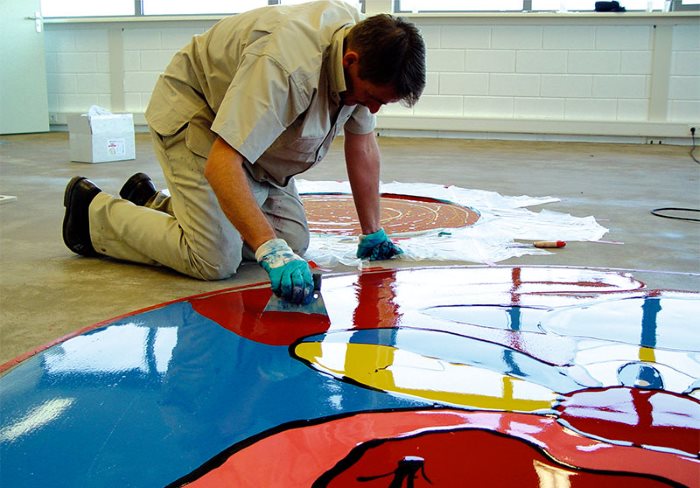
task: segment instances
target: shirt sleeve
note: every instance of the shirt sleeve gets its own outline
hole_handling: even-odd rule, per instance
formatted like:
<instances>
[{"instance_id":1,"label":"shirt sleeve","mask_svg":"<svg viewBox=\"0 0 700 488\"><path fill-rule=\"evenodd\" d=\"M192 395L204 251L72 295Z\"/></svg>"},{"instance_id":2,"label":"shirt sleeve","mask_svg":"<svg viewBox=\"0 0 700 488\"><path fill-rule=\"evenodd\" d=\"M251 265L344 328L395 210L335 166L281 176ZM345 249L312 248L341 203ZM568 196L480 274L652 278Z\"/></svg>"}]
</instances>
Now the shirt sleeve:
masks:
<instances>
[{"instance_id":1,"label":"shirt sleeve","mask_svg":"<svg viewBox=\"0 0 700 488\"><path fill-rule=\"evenodd\" d=\"M247 54L244 58L230 85L212 124L212 131L216 133L253 164L273 143L279 136L308 106L310 97L303 87L271 57L257 54Z\"/></svg>"},{"instance_id":2,"label":"shirt sleeve","mask_svg":"<svg viewBox=\"0 0 700 488\"><path fill-rule=\"evenodd\" d=\"M355 135L367 134L373 131L376 126L376 116L370 112L368 108L359 104L345 124L344 128Z\"/></svg>"}]
</instances>

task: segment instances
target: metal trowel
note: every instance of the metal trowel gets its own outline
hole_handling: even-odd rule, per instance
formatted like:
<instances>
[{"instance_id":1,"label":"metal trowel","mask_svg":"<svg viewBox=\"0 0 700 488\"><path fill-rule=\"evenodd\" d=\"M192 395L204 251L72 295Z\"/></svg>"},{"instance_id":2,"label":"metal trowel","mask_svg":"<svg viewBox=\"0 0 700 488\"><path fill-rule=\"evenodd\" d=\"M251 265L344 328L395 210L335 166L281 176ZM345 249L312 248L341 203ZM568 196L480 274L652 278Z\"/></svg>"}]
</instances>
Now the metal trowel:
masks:
<instances>
[{"instance_id":1,"label":"metal trowel","mask_svg":"<svg viewBox=\"0 0 700 488\"><path fill-rule=\"evenodd\" d=\"M322 275L318 273L312 273L313 280L314 284L313 297L309 304L293 304L273 294L262 313L273 311L280 312L292 312L308 314L317 314L326 316L328 315L323 298L320 291L322 279Z\"/></svg>"}]
</instances>

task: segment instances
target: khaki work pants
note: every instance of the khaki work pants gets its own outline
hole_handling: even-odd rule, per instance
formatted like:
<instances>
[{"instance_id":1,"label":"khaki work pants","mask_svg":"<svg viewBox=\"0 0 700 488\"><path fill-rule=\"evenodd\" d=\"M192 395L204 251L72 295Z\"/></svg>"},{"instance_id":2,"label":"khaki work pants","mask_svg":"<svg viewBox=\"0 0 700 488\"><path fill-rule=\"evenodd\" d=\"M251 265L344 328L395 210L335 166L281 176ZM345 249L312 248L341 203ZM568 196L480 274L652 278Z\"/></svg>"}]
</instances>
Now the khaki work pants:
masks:
<instances>
[{"instance_id":1,"label":"khaki work pants","mask_svg":"<svg viewBox=\"0 0 700 488\"><path fill-rule=\"evenodd\" d=\"M244 244L239 233L226 217L220 207L216 196L203 175L206 158L193 152L186 143L187 126L175 135L164 137L151 131L155 150L161 165L170 196L160 192L144 206L137 206L126 200L114 197L104 192L97 195L89 207L90 233L93 245L97 252L117 259L153 265L162 265L198 279L213 280L228 278L235 273L243 259L254 259L254 252ZM308 246L309 234L304 209L293 180L285 187L255 181L249 175L249 183L256 201L272 225L278 237L286 240L295 252L302 255Z\"/></svg>"}]
</instances>

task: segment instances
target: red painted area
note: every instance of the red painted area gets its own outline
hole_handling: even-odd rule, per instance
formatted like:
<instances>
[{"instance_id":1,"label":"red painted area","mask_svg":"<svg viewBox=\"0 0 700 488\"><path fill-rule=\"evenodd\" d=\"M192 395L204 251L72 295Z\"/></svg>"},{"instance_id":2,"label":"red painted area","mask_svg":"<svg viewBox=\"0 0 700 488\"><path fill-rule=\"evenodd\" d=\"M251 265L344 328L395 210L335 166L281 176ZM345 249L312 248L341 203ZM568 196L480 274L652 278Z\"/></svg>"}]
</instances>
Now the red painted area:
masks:
<instances>
[{"instance_id":1,"label":"red painted area","mask_svg":"<svg viewBox=\"0 0 700 488\"><path fill-rule=\"evenodd\" d=\"M288 345L303 337L325 332L330 324L330 320L326 315L271 311L263 312L272 294L269 288L262 288L243 290L237 293L226 293L189 300L194 310L225 328L241 336L257 342L272 345Z\"/></svg>"},{"instance_id":2,"label":"red painted area","mask_svg":"<svg viewBox=\"0 0 700 488\"><path fill-rule=\"evenodd\" d=\"M404 439L396 438L371 447L359 446L332 471L324 475L322 482L315 485L336 488L356 486L358 482L369 488L384 488L388 486L409 486L409 478L415 487L500 486L557 486L556 479L560 484L570 487L598 488L602 486L631 487L635 488L669 486L665 483L637 475L619 474L614 475L573 470L551 461L533 446L518 439L480 430L461 430L446 432L432 432ZM359 458L354 460L355 454L359 454Z\"/></svg>"},{"instance_id":3,"label":"red painted area","mask_svg":"<svg viewBox=\"0 0 700 488\"><path fill-rule=\"evenodd\" d=\"M572 486L667 486L663 479L690 485L697 481L698 460L632 447L618 446L587 438L563 429L553 418L527 414L497 412L446 410L420 410L403 412L365 413L312 425L285 430L262 439L233 453L218 466L188 485L197 488L226 486L249 487L273 486L308 487L318 480L333 482L327 486L409 486L405 484L391 485L392 477L360 482L349 480L358 476L369 477L395 472L399 462L408 455L424 458L424 472L433 484L428 484L418 476L414 486L558 486L538 483L539 477L534 468L535 461L570 479Z\"/></svg>"},{"instance_id":4,"label":"red painted area","mask_svg":"<svg viewBox=\"0 0 700 488\"><path fill-rule=\"evenodd\" d=\"M268 286L229 293L223 293L194 298L189 301L195 311L237 334L250 340L271 345L289 345L301 338L326 332L331 324L331 320L327 315L272 311L263 312L272 294ZM351 320L342 321L348 328L353 327L358 329L395 327L400 321L401 315L398 305L395 301L395 270L383 270L379 272L364 273L359 275L353 291L361 305L351 311Z\"/></svg>"},{"instance_id":5,"label":"red painted area","mask_svg":"<svg viewBox=\"0 0 700 488\"><path fill-rule=\"evenodd\" d=\"M648 446L671 449L696 457L700 451L700 402L692 397L665 391L624 387L594 388L578 391L565 396L556 408L561 419L580 432L613 441L629 442L637 446Z\"/></svg>"},{"instance_id":6,"label":"red painted area","mask_svg":"<svg viewBox=\"0 0 700 488\"><path fill-rule=\"evenodd\" d=\"M381 272L369 273L363 273L358 276L355 292L360 305L353 310L352 321L354 328L358 329L395 327L401 324L402 313L396 295L396 270L385 270Z\"/></svg>"}]
</instances>

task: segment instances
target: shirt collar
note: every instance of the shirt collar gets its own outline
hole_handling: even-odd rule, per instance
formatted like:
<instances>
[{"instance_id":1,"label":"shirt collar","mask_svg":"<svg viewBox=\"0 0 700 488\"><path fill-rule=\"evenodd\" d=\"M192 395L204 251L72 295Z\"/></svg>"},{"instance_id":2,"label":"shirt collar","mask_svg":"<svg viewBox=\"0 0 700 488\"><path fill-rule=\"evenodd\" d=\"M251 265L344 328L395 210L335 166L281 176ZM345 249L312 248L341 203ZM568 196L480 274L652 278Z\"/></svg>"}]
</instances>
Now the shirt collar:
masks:
<instances>
[{"instance_id":1,"label":"shirt collar","mask_svg":"<svg viewBox=\"0 0 700 488\"><path fill-rule=\"evenodd\" d=\"M344 69L342 64L344 43L345 38L352 26L348 24L334 33L329 51L329 78L330 82L331 96L337 104L340 100L340 93L346 91L347 87L346 88Z\"/></svg>"}]
</instances>

